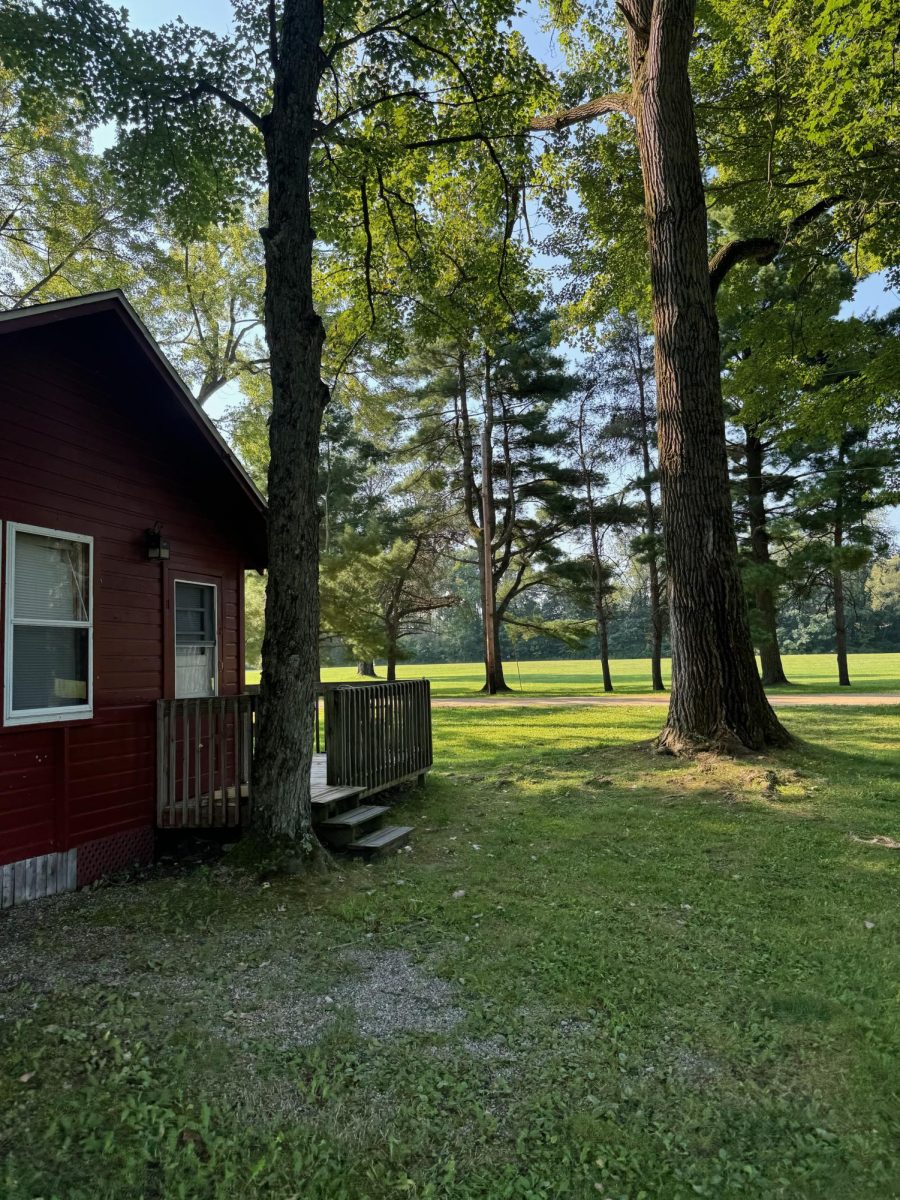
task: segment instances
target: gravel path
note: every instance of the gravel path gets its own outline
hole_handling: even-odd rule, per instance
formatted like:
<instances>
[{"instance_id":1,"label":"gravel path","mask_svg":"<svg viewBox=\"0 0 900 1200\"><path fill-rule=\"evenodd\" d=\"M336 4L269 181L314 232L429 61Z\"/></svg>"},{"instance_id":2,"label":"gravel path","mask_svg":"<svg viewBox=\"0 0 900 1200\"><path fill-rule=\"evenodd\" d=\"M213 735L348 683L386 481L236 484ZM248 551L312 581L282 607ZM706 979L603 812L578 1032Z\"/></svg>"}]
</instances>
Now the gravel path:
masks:
<instances>
[{"instance_id":1,"label":"gravel path","mask_svg":"<svg viewBox=\"0 0 900 1200\"><path fill-rule=\"evenodd\" d=\"M534 707L607 706L654 706L668 705L669 694L544 696L513 694L499 696L441 697L432 699L432 708L481 707ZM900 705L900 693L851 693L814 694L808 693L770 695L770 700L775 707L790 706L859 706Z\"/></svg>"}]
</instances>

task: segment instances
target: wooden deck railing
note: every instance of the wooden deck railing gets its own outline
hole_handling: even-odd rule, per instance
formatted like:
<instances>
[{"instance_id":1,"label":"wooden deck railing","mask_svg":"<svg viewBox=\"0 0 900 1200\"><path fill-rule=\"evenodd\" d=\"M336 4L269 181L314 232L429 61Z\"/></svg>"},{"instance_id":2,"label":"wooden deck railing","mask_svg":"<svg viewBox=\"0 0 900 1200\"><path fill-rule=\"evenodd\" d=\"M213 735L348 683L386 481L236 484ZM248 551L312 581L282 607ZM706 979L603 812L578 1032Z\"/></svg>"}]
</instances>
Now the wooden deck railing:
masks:
<instances>
[{"instance_id":1,"label":"wooden deck railing","mask_svg":"<svg viewBox=\"0 0 900 1200\"><path fill-rule=\"evenodd\" d=\"M394 682L325 685L325 743L327 755L327 780L329 785L361 787L366 792L376 791L424 774L432 765L432 744L430 686L428 680L406 680Z\"/></svg>"},{"instance_id":2,"label":"wooden deck railing","mask_svg":"<svg viewBox=\"0 0 900 1200\"><path fill-rule=\"evenodd\" d=\"M233 826L246 823L250 814L252 760L255 740L258 694L250 694L206 699L170 699L157 701L157 826L164 829ZM355 684L320 685L315 708L315 753L327 753L327 779L329 786L354 786L368 794L423 775L432 765L430 684L425 680ZM324 730L321 726L319 697L324 695Z\"/></svg>"},{"instance_id":3,"label":"wooden deck railing","mask_svg":"<svg viewBox=\"0 0 900 1200\"><path fill-rule=\"evenodd\" d=\"M255 732L257 695L245 695L202 699L173 699L157 701L157 825L161 828L232 826L246 822L249 815L251 767Z\"/></svg>"}]
</instances>

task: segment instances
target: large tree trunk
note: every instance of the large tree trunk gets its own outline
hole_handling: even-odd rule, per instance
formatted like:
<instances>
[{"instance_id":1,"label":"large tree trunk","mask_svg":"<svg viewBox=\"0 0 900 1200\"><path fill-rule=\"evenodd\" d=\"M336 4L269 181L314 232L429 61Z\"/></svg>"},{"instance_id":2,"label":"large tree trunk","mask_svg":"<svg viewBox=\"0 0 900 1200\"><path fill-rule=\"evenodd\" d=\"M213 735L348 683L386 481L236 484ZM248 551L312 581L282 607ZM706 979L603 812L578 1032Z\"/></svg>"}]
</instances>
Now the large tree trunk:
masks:
<instances>
[{"instance_id":1,"label":"large tree trunk","mask_svg":"<svg viewBox=\"0 0 900 1200\"><path fill-rule=\"evenodd\" d=\"M763 477L764 453L762 440L746 430L747 501L749 518L751 559L758 568L759 581L753 591L762 634L759 648L763 684L767 686L789 684L782 663L778 639L776 598L771 579L772 570L768 531L768 515L766 510Z\"/></svg>"},{"instance_id":2,"label":"large tree trunk","mask_svg":"<svg viewBox=\"0 0 900 1200\"><path fill-rule=\"evenodd\" d=\"M386 631L387 635L386 640L386 677L388 681L392 682L396 680L396 670L398 658L398 649L399 631L398 626L394 625L388 627Z\"/></svg>"},{"instance_id":3,"label":"large tree trunk","mask_svg":"<svg viewBox=\"0 0 900 1200\"><path fill-rule=\"evenodd\" d=\"M377 678L373 660L358 660L357 665L357 675L368 678Z\"/></svg>"},{"instance_id":4,"label":"large tree trunk","mask_svg":"<svg viewBox=\"0 0 900 1200\"><path fill-rule=\"evenodd\" d=\"M268 174L268 225L263 231L266 270L265 319L272 383L272 414L270 424L268 578L258 734L254 766L254 814L268 836L296 839L310 852L316 845L311 826L310 779L319 634L317 485L320 429L327 391L321 381L321 356L325 330L313 304L312 271L313 231L310 218L309 170L315 107L322 57L319 45L323 30L322 0L285 0L279 57L275 75L272 108L264 127Z\"/></svg>"},{"instance_id":5,"label":"large tree trunk","mask_svg":"<svg viewBox=\"0 0 900 1200\"><path fill-rule=\"evenodd\" d=\"M460 345L457 356L456 426L456 438L461 457L464 505L470 534L475 545L480 588L482 621L482 647L485 675L485 682L481 690L491 695L496 689L495 663L499 648L496 637L488 635L488 627L496 625L496 592L493 581L493 556L490 543L490 537L486 538L484 525L485 499L483 493L484 471L482 467L482 490L477 486L473 439L468 407L468 383L465 347ZM484 456L484 439L482 435L482 456ZM491 498L486 506L491 509Z\"/></svg>"},{"instance_id":6,"label":"large tree trunk","mask_svg":"<svg viewBox=\"0 0 900 1200\"><path fill-rule=\"evenodd\" d=\"M707 263L707 218L688 68L694 28L693 0L643 0L632 9L629 39L637 140L644 185L655 335L659 458L672 648L672 689L667 724L660 736L660 746L676 751L700 747L731 750L784 744L790 740L769 705L757 671L740 573L729 486L720 373L718 328Z\"/></svg>"}]
</instances>

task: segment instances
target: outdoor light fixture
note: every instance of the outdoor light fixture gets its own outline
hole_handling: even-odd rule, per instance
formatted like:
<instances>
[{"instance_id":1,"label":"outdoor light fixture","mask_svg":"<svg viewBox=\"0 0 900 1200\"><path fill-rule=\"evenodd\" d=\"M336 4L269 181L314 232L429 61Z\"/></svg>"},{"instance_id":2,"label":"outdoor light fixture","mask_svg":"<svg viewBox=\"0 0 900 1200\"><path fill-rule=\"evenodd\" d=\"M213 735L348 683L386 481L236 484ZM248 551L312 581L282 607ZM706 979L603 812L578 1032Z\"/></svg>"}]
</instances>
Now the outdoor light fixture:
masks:
<instances>
[{"instance_id":1,"label":"outdoor light fixture","mask_svg":"<svg viewBox=\"0 0 900 1200\"><path fill-rule=\"evenodd\" d=\"M151 561L169 560L170 555L170 543L162 538L159 523L151 529L146 530L145 539L147 558Z\"/></svg>"}]
</instances>

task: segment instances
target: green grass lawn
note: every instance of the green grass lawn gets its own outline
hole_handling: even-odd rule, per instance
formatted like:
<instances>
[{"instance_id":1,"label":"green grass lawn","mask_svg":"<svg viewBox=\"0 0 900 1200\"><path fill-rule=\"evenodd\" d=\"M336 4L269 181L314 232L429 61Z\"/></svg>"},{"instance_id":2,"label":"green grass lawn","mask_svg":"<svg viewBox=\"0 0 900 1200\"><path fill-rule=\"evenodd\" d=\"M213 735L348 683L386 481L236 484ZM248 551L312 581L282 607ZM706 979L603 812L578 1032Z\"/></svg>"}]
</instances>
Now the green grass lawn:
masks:
<instances>
[{"instance_id":1,"label":"green grass lawn","mask_svg":"<svg viewBox=\"0 0 900 1200\"><path fill-rule=\"evenodd\" d=\"M417 826L412 850L370 867L347 862L314 877L269 876L240 847L213 866L48 901L0 914L0 1194L7 1200L121 1200L271 1197L275 1200L384 1200L402 1196L469 1200L813 1198L899 1197L900 915L900 742L897 713L887 708L791 710L789 724L807 743L773 758L685 761L652 755L644 743L660 725L658 710L614 709L441 710L435 713L436 767L425 788L407 793L397 816Z\"/></svg>"},{"instance_id":2,"label":"green grass lawn","mask_svg":"<svg viewBox=\"0 0 900 1200\"><path fill-rule=\"evenodd\" d=\"M507 683L515 690L534 695L575 695L596 694L602 690L598 663L593 660L555 660L517 663L513 660L505 665ZM483 684L483 666L479 663L458 664L403 664L398 669L399 678L429 678L434 696L462 696L477 692ZM835 658L829 654L784 656L785 670L793 686L772 689L774 693L787 692L796 693L847 692L837 684ZM850 670L853 689L859 691L882 692L900 690L900 653L856 654L850 656ZM650 667L647 659L613 660L612 671L615 691L625 694L649 693ZM353 666L341 668L323 668L322 679L327 682L358 679ZM664 682L670 679L670 660L663 660ZM259 683L259 672L247 672L247 683ZM379 677L384 678L384 667L378 667Z\"/></svg>"}]
</instances>

